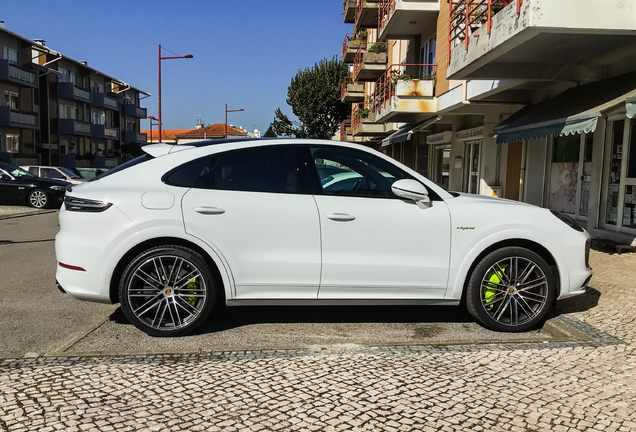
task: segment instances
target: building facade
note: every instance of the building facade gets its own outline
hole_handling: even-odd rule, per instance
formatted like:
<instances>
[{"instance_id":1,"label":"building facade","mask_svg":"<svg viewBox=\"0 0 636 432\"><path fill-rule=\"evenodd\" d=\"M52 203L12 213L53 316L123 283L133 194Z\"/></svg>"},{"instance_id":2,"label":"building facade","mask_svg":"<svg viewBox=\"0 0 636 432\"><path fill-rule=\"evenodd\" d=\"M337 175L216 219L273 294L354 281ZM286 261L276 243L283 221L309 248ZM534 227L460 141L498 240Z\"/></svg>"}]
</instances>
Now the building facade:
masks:
<instances>
[{"instance_id":1,"label":"building facade","mask_svg":"<svg viewBox=\"0 0 636 432\"><path fill-rule=\"evenodd\" d=\"M636 62L633 55L636 38L636 17L630 0L562 0L558 2L547 0L406 0L344 1L344 20L353 24L353 32L345 37L343 60L351 64L351 75L343 85L341 100L352 103L352 118L341 126L340 139L373 146L450 190L496 196L542 206L571 215L594 236L629 244L636 240L636 123L631 119L636 113ZM385 57L384 72L378 69ZM386 56L377 57L384 47Z\"/></svg>"},{"instance_id":2,"label":"building facade","mask_svg":"<svg viewBox=\"0 0 636 432\"><path fill-rule=\"evenodd\" d=\"M140 120L146 117L146 109L140 106L141 100L150 94L88 66L87 62L74 60L46 46L43 40L29 40L4 28L4 24L0 22L0 45L2 52L0 63L0 147L0 158L18 165L47 165L72 167L113 167L120 163L128 147L146 144L146 136L140 133Z\"/></svg>"}]
</instances>

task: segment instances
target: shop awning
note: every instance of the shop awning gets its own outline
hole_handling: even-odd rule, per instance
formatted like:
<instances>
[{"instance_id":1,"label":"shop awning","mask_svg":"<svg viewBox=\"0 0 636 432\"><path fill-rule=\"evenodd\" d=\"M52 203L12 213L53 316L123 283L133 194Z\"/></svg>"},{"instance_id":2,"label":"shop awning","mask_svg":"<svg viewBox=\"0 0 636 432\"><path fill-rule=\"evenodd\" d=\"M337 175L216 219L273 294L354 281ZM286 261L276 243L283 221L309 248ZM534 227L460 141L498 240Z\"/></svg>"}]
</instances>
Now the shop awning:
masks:
<instances>
[{"instance_id":1,"label":"shop awning","mask_svg":"<svg viewBox=\"0 0 636 432\"><path fill-rule=\"evenodd\" d=\"M443 118L440 115L431 119L429 119L416 123L408 124L402 127L397 131L382 140L382 147L386 147L394 144L399 143L410 140L413 133L418 132Z\"/></svg>"},{"instance_id":2,"label":"shop awning","mask_svg":"<svg viewBox=\"0 0 636 432\"><path fill-rule=\"evenodd\" d=\"M525 107L494 128L493 134L497 137L497 143L503 143L533 139L548 136L555 136L595 132L599 116L606 110L634 98L633 111L636 115L636 73L630 73L622 76L596 82L570 89L552 99L542 103Z\"/></svg>"}]
</instances>

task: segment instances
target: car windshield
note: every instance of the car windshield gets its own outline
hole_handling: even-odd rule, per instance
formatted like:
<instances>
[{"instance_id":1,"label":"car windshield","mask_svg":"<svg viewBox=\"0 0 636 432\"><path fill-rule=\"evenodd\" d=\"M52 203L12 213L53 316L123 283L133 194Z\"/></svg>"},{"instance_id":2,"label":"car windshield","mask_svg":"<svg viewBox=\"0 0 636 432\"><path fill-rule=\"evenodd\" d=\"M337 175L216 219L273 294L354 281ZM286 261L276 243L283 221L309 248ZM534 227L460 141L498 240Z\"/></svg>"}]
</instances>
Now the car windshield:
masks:
<instances>
[{"instance_id":1,"label":"car windshield","mask_svg":"<svg viewBox=\"0 0 636 432\"><path fill-rule=\"evenodd\" d=\"M28 172L16 166L15 166L8 164L2 164L2 169L6 171L14 177L35 177L35 176Z\"/></svg>"},{"instance_id":2,"label":"car windshield","mask_svg":"<svg viewBox=\"0 0 636 432\"><path fill-rule=\"evenodd\" d=\"M72 171L64 167L58 167L58 169L72 179L80 179L83 177L79 176Z\"/></svg>"}]
</instances>

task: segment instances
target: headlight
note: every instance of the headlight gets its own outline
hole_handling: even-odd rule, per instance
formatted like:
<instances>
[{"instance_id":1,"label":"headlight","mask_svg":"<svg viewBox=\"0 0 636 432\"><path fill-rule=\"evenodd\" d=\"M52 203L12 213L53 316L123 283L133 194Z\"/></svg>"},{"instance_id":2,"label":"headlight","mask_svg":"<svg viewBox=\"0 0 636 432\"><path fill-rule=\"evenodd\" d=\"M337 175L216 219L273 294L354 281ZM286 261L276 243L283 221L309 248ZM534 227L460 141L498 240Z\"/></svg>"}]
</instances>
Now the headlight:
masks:
<instances>
[{"instance_id":1,"label":"headlight","mask_svg":"<svg viewBox=\"0 0 636 432\"><path fill-rule=\"evenodd\" d=\"M104 211L109 208L113 204L107 202L80 198L74 197L66 196L64 200L65 209L68 211L91 212L100 212Z\"/></svg>"},{"instance_id":2,"label":"headlight","mask_svg":"<svg viewBox=\"0 0 636 432\"><path fill-rule=\"evenodd\" d=\"M50 189L58 191L66 191L66 187L65 186L53 185L55 186L50 186Z\"/></svg>"},{"instance_id":3,"label":"headlight","mask_svg":"<svg viewBox=\"0 0 636 432\"><path fill-rule=\"evenodd\" d=\"M575 230L580 232L584 232L584 229L573 219L569 216L565 214L551 210L551 213L567 225L574 229Z\"/></svg>"}]
</instances>

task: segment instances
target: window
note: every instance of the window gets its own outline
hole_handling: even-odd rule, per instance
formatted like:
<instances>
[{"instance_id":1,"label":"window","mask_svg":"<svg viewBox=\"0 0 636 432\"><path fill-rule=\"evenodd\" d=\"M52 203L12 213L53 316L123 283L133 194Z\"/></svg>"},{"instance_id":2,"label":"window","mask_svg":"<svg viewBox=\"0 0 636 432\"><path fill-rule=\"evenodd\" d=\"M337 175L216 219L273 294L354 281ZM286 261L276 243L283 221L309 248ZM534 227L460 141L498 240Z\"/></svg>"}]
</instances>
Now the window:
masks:
<instances>
[{"instance_id":1,"label":"window","mask_svg":"<svg viewBox=\"0 0 636 432\"><path fill-rule=\"evenodd\" d=\"M425 42L422 47L421 56L421 63L429 65L436 65L436 39L435 37ZM435 70L434 66L425 66L424 69L424 76L430 76L435 74Z\"/></svg>"},{"instance_id":2,"label":"window","mask_svg":"<svg viewBox=\"0 0 636 432\"><path fill-rule=\"evenodd\" d=\"M59 68L60 75L59 77L59 81L62 82L70 82L70 78L69 76L70 72L66 69L62 68Z\"/></svg>"},{"instance_id":3,"label":"window","mask_svg":"<svg viewBox=\"0 0 636 432\"><path fill-rule=\"evenodd\" d=\"M42 168L40 169L41 173L41 177L51 179L64 179L64 177L61 173L54 169L50 168Z\"/></svg>"},{"instance_id":4,"label":"window","mask_svg":"<svg viewBox=\"0 0 636 432\"><path fill-rule=\"evenodd\" d=\"M20 151L20 137L19 135L7 134L6 137L6 147L8 152L13 153L19 153Z\"/></svg>"},{"instance_id":5,"label":"window","mask_svg":"<svg viewBox=\"0 0 636 432\"><path fill-rule=\"evenodd\" d=\"M208 165L209 158L206 157L192 162L187 163L167 173L162 180L169 185L181 187L186 187L190 188L194 186L197 180L200 176L203 170ZM206 173L210 172L209 168Z\"/></svg>"},{"instance_id":6,"label":"window","mask_svg":"<svg viewBox=\"0 0 636 432\"><path fill-rule=\"evenodd\" d=\"M323 194L362 197L397 198L391 191L391 185L397 180L411 177L401 170L388 162L369 154L359 151L343 148L311 147L311 153L320 181Z\"/></svg>"},{"instance_id":7,"label":"window","mask_svg":"<svg viewBox=\"0 0 636 432\"><path fill-rule=\"evenodd\" d=\"M39 169L36 167L30 167L29 166L28 171L35 176L39 176Z\"/></svg>"},{"instance_id":8,"label":"window","mask_svg":"<svg viewBox=\"0 0 636 432\"><path fill-rule=\"evenodd\" d=\"M4 58L8 60L9 64L16 66L18 65L18 51L7 47L4 47Z\"/></svg>"},{"instance_id":9,"label":"window","mask_svg":"<svg viewBox=\"0 0 636 432\"><path fill-rule=\"evenodd\" d=\"M19 97L18 93L13 92L5 91L5 96L6 106L10 106L10 109L17 110L19 109Z\"/></svg>"},{"instance_id":10,"label":"window","mask_svg":"<svg viewBox=\"0 0 636 432\"><path fill-rule=\"evenodd\" d=\"M553 148L553 154L552 163L579 163L581 136L577 134L574 135L568 135L555 138Z\"/></svg>"},{"instance_id":11,"label":"window","mask_svg":"<svg viewBox=\"0 0 636 432\"><path fill-rule=\"evenodd\" d=\"M92 111L91 116L91 121L93 124L104 125L105 123L105 113L103 112L96 111Z\"/></svg>"},{"instance_id":12,"label":"window","mask_svg":"<svg viewBox=\"0 0 636 432\"><path fill-rule=\"evenodd\" d=\"M305 170L299 170L298 155L299 148L292 146L267 146L223 153L211 159L204 168L194 187L198 188L224 190L278 193L309 193Z\"/></svg>"}]
</instances>

